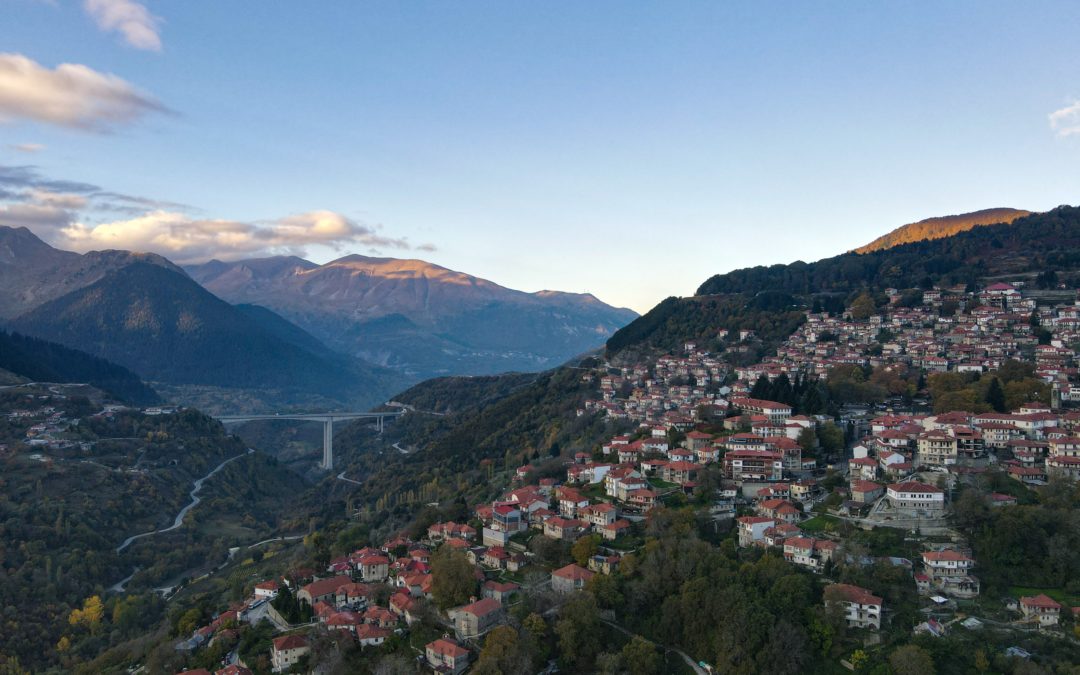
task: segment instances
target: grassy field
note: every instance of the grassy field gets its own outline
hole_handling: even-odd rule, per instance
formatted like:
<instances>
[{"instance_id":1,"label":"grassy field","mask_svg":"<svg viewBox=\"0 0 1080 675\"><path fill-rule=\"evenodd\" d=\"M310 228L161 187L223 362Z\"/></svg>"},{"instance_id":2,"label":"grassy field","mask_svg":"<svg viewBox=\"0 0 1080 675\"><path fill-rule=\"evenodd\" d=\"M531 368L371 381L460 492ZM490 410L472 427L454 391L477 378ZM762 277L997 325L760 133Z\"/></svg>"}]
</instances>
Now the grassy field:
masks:
<instances>
[{"instance_id":1,"label":"grassy field","mask_svg":"<svg viewBox=\"0 0 1080 675\"><path fill-rule=\"evenodd\" d=\"M818 515L799 524L799 528L806 532L823 532L832 530L839 526L841 521L833 516L823 515Z\"/></svg>"}]
</instances>

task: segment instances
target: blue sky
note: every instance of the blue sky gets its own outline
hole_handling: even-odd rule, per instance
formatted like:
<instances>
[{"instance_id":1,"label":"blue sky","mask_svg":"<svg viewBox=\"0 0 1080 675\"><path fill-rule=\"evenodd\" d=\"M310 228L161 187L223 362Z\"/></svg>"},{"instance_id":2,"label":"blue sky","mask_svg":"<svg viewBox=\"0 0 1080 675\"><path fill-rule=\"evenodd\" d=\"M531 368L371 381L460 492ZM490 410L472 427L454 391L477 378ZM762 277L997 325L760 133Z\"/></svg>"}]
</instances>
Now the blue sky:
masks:
<instances>
[{"instance_id":1,"label":"blue sky","mask_svg":"<svg viewBox=\"0 0 1080 675\"><path fill-rule=\"evenodd\" d=\"M155 249L178 260L300 252L320 262L352 252L421 258L523 290L589 291L610 303L645 311L665 296L691 294L709 275L749 265L819 259L863 244L898 225L928 217L1002 205L1038 210L1080 201L1080 40L1080 3L854 3L358 2L314 3L0 0L0 50L22 70L4 80L0 61L0 166L24 167L20 184L9 184L0 224L25 224L56 244L83 249L111 244ZM83 65L98 77L79 97L111 92L105 112L82 99L71 101L70 80L52 77L63 63ZM100 190L81 202L45 185L56 180L79 181ZM74 120L66 107L87 104L85 115ZM117 205L105 193L140 198Z\"/></svg>"}]
</instances>

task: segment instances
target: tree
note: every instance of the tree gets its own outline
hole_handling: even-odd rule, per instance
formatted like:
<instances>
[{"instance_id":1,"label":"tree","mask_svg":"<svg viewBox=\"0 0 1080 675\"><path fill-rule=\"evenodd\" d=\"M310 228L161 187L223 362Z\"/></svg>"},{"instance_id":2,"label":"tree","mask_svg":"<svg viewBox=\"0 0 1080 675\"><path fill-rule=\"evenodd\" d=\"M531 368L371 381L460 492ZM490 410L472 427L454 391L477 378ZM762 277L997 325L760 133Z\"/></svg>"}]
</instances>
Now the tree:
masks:
<instances>
[{"instance_id":1,"label":"tree","mask_svg":"<svg viewBox=\"0 0 1080 675\"><path fill-rule=\"evenodd\" d=\"M599 612L595 599L589 594L584 593L573 596L560 610L560 618L555 627L560 654L567 668L582 672L589 672L593 661L601 646L602 633Z\"/></svg>"},{"instance_id":2,"label":"tree","mask_svg":"<svg viewBox=\"0 0 1080 675\"><path fill-rule=\"evenodd\" d=\"M100 625L104 612L104 608L100 597L95 595L85 599L82 609L74 609L70 614L68 620L70 625L89 629L92 632L96 632Z\"/></svg>"},{"instance_id":3,"label":"tree","mask_svg":"<svg viewBox=\"0 0 1080 675\"><path fill-rule=\"evenodd\" d=\"M925 649L916 645L904 645L894 650L889 657L889 663L895 675L934 675L935 669L933 658Z\"/></svg>"},{"instance_id":4,"label":"tree","mask_svg":"<svg viewBox=\"0 0 1080 675\"><path fill-rule=\"evenodd\" d=\"M431 558L432 576L432 592L436 605L442 609L464 604L475 594L476 582L474 566L469 561L465 554L455 550L449 546L444 545L439 548Z\"/></svg>"},{"instance_id":5,"label":"tree","mask_svg":"<svg viewBox=\"0 0 1080 675\"><path fill-rule=\"evenodd\" d=\"M599 547L599 537L596 535L587 535L579 538L573 545L571 549L571 554L576 562L582 566L586 566L590 558L597 554Z\"/></svg>"},{"instance_id":6,"label":"tree","mask_svg":"<svg viewBox=\"0 0 1080 675\"><path fill-rule=\"evenodd\" d=\"M807 427L801 430L798 437L798 442L801 448L804 457L812 457L817 449L818 443L818 439L815 430L811 427Z\"/></svg>"},{"instance_id":7,"label":"tree","mask_svg":"<svg viewBox=\"0 0 1080 675\"><path fill-rule=\"evenodd\" d=\"M835 423L827 422L820 427L817 432L817 437L823 449L829 453L834 453L838 452L844 448L844 433Z\"/></svg>"},{"instance_id":8,"label":"tree","mask_svg":"<svg viewBox=\"0 0 1080 675\"><path fill-rule=\"evenodd\" d=\"M534 664L546 663L549 657L549 648L547 639L547 625L542 616L535 612L528 615L522 622L522 628L524 629L527 646L527 652L532 655Z\"/></svg>"},{"instance_id":9,"label":"tree","mask_svg":"<svg viewBox=\"0 0 1080 675\"><path fill-rule=\"evenodd\" d=\"M621 649L621 658L627 669L631 675L652 675L660 672L660 658L654 645L640 636L636 636Z\"/></svg>"},{"instance_id":10,"label":"tree","mask_svg":"<svg viewBox=\"0 0 1080 675\"><path fill-rule=\"evenodd\" d=\"M180 618L177 624L177 632L183 636L189 636L198 626L202 617L202 613L197 607L193 607L185 612Z\"/></svg>"},{"instance_id":11,"label":"tree","mask_svg":"<svg viewBox=\"0 0 1080 675\"><path fill-rule=\"evenodd\" d=\"M1006 399L1004 390L999 379L995 376L991 381L986 394L985 401L997 412L1006 412Z\"/></svg>"},{"instance_id":12,"label":"tree","mask_svg":"<svg viewBox=\"0 0 1080 675\"><path fill-rule=\"evenodd\" d=\"M859 649L851 654L850 662L854 671L858 672L864 668L869 662L869 656L863 649Z\"/></svg>"},{"instance_id":13,"label":"tree","mask_svg":"<svg viewBox=\"0 0 1080 675\"><path fill-rule=\"evenodd\" d=\"M867 292L862 292L853 302L851 306L851 314L853 319L860 320L865 320L874 314L876 307L873 297Z\"/></svg>"},{"instance_id":14,"label":"tree","mask_svg":"<svg viewBox=\"0 0 1080 675\"><path fill-rule=\"evenodd\" d=\"M512 627L504 625L495 628L487 635L476 665L474 672L480 675L513 675L529 673L531 669L531 662L517 631Z\"/></svg>"}]
</instances>

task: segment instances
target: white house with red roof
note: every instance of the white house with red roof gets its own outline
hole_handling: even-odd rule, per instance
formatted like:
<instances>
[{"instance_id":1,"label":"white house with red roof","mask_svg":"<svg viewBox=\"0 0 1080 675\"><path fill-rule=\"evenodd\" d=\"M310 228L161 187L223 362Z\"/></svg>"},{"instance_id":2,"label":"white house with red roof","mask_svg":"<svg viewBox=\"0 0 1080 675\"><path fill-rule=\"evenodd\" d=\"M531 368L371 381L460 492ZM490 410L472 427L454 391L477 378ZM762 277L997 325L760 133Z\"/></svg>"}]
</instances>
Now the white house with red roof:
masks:
<instances>
[{"instance_id":1,"label":"white house with red roof","mask_svg":"<svg viewBox=\"0 0 1080 675\"><path fill-rule=\"evenodd\" d=\"M916 481L906 481L908 482L889 484L886 489L886 496L891 507L896 510L906 512L910 514L931 517L938 517L944 514L945 506L945 493L940 488Z\"/></svg>"},{"instance_id":2,"label":"white house with red roof","mask_svg":"<svg viewBox=\"0 0 1080 675\"><path fill-rule=\"evenodd\" d=\"M283 672L294 666L302 657L310 652L310 645L307 639L301 635L293 634L275 638L272 642L271 657L272 672Z\"/></svg>"},{"instance_id":3,"label":"white house with red roof","mask_svg":"<svg viewBox=\"0 0 1080 675\"><path fill-rule=\"evenodd\" d=\"M425 647L425 660L430 669L438 675L460 675L468 666L470 662L470 652L453 640L442 638L429 643Z\"/></svg>"},{"instance_id":4,"label":"white house with red roof","mask_svg":"<svg viewBox=\"0 0 1080 675\"><path fill-rule=\"evenodd\" d=\"M956 597L967 598L976 597L980 592L980 583L971 573L976 561L970 556L953 549L946 549L927 551L922 554L922 558L928 590L933 589L939 592Z\"/></svg>"},{"instance_id":5,"label":"white house with red roof","mask_svg":"<svg viewBox=\"0 0 1080 675\"><path fill-rule=\"evenodd\" d=\"M551 573L551 577L552 589L559 593L568 593L583 590L587 582L595 576L595 573L576 564L570 564Z\"/></svg>"},{"instance_id":6,"label":"white house with red roof","mask_svg":"<svg viewBox=\"0 0 1080 675\"><path fill-rule=\"evenodd\" d=\"M1044 594L1021 597L1019 603L1020 611L1026 620L1036 623L1041 627L1056 626L1060 620L1061 604Z\"/></svg>"},{"instance_id":7,"label":"white house with red roof","mask_svg":"<svg viewBox=\"0 0 1080 675\"><path fill-rule=\"evenodd\" d=\"M738 535L739 547L747 547L753 545L763 545L764 541L765 531L775 526L777 522L774 518L761 516L745 516L737 518Z\"/></svg>"},{"instance_id":8,"label":"white house with red roof","mask_svg":"<svg viewBox=\"0 0 1080 675\"><path fill-rule=\"evenodd\" d=\"M831 584L824 589L824 599L826 606L839 605L843 610L844 616L849 627L857 628L880 629L883 610L883 600L864 588L849 584Z\"/></svg>"}]
</instances>

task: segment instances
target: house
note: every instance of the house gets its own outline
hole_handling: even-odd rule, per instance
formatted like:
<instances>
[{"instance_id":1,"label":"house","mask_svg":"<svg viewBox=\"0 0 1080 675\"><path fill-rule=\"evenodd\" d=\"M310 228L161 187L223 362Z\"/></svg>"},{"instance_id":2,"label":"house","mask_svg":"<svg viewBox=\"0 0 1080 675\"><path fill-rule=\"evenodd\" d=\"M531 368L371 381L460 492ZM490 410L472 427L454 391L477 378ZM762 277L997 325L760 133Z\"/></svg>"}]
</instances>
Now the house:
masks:
<instances>
[{"instance_id":1,"label":"house","mask_svg":"<svg viewBox=\"0 0 1080 675\"><path fill-rule=\"evenodd\" d=\"M730 401L731 405L741 410L745 413L764 415L770 422L783 426L792 413L792 409L789 405L772 401L748 398L734 397Z\"/></svg>"},{"instance_id":2,"label":"house","mask_svg":"<svg viewBox=\"0 0 1080 675\"><path fill-rule=\"evenodd\" d=\"M555 516L547 519L544 523L544 535L550 538L566 541L575 541L588 527L588 523L574 519L569 519Z\"/></svg>"},{"instance_id":3,"label":"house","mask_svg":"<svg viewBox=\"0 0 1080 675\"><path fill-rule=\"evenodd\" d=\"M1046 483L1048 478L1047 473L1044 467L1021 465L1013 463L1007 463L1006 467L1006 472L1009 477L1028 485L1042 485Z\"/></svg>"},{"instance_id":4,"label":"house","mask_svg":"<svg viewBox=\"0 0 1080 675\"><path fill-rule=\"evenodd\" d=\"M511 503L496 503L491 510L491 520L490 525L483 528L483 545L488 546L507 546L510 539L513 535L528 529L528 523L518 505Z\"/></svg>"},{"instance_id":5,"label":"house","mask_svg":"<svg viewBox=\"0 0 1080 675\"><path fill-rule=\"evenodd\" d=\"M463 539L467 541L472 541L476 535L476 530L470 526L465 524L459 524L452 522L440 523L432 525L428 528L428 538L433 541L441 541L453 538Z\"/></svg>"},{"instance_id":6,"label":"house","mask_svg":"<svg viewBox=\"0 0 1080 675\"><path fill-rule=\"evenodd\" d=\"M599 528L599 532L605 540L611 541L630 532L631 528L631 523L627 520L621 519Z\"/></svg>"},{"instance_id":7,"label":"house","mask_svg":"<svg viewBox=\"0 0 1080 675\"><path fill-rule=\"evenodd\" d=\"M366 584L356 583L348 583L340 585L335 592L334 601L337 606L350 605L348 606L366 605L370 596L374 593L373 587Z\"/></svg>"},{"instance_id":8,"label":"house","mask_svg":"<svg viewBox=\"0 0 1080 675\"><path fill-rule=\"evenodd\" d=\"M873 459L868 457L862 457L849 460L849 468L852 481L858 480L871 481L877 477L878 465L879 463Z\"/></svg>"},{"instance_id":9,"label":"house","mask_svg":"<svg viewBox=\"0 0 1080 675\"><path fill-rule=\"evenodd\" d=\"M381 645L392 633L390 629L371 624L364 624L356 626L355 630L358 642L361 647Z\"/></svg>"},{"instance_id":10,"label":"house","mask_svg":"<svg viewBox=\"0 0 1080 675\"><path fill-rule=\"evenodd\" d=\"M362 578L366 582L371 582L382 581L386 579L389 573L389 568L390 562L389 558L381 554L370 553L360 556L354 563Z\"/></svg>"},{"instance_id":11,"label":"house","mask_svg":"<svg viewBox=\"0 0 1080 675\"><path fill-rule=\"evenodd\" d=\"M831 560L837 546L835 542L807 537L798 536L785 539L783 543L784 556L789 562L809 568L815 571L821 571L827 562Z\"/></svg>"},{"instance_id":12,"label":"house","mask_svg":"<svg viewBox=\"0 0 1080 675\"><path fill-rule=\"evenodd\" d=\"M1069 456L1062 455L1056 456L1048 457L1045 462L1047 476L1055 476L1064 478L1075 481L1080 479L1080 456Z\"/></svg>"},{"instance_id":13,"label":"house","mask_svg":"<svg viewBox=\"0 0 1080 675\"><path fill-rule=\"evenodd\" d=\"M335 613L328 617L324 623L328 630L352 630L354 627L363 623L363 617L355 612L349 611L343 611Z\"/></svg>"},{"instance_id":14,"label":"house","mask_svg":"<svg viewBox=\"0 0 1080 675\"><path fill-rule=\"evenodd\" d=\"M254 597L257 599L267 598L268 599L272 599L276 597L278 592L279 587L277 582L273 580L257 583L254 588Z\"/></svg>"},{"instance_id":15,"label":"house","mask_svg":"<svg viewBox=\"0 0 1080 675\"><path fill-rule=\"evenodd\" d=\"M620 556L614 555L609 556L601 555L594 555L588 561L588 569L591 571L609 575L616 571L621 560Z\"/></svg>"},{"instance_id":16,"label":"house","mask_svg":"<svg viewBox=\"0 0 1080 675\"><path fill-rule=\"evenodd\" d=\"M657 493L649 489L642 488L630 492L627 496L627 506L633 510L642 513L647 512L656 506L657 500Z\"/></svg>"},{"instance_id":17,"label":"house","mask_svg":"<svg viewBox=\"0 0 1080 675\"><path fill-rule=\"evenodd\" d=\"M482 597L494 599L505 605L513 594L520 592L521 588L519 584L512 582L499 582L492 580L484 582L482 589Z\"/></svg>"},{"instance_id":18,"label":"house","mask_svg":"<svg viewBox=\"0 0 1080 675\"><path fill-rule=\"evenodd\" d=\"M575 518L579 509L589 505L589 500L577 490L573 488L561 488L557 490L558 494L558 505L560 514L565 518Z\"/></svg>"},{"instance_id":19,"label":"house","mask_svg":"<svg viewBox=\"0 0 1080 675\"><path fill-rule=\"evenodd\" d=\"M460 639L474 639L483 635L503 620L503 607L500 602L491 598L484 598L458 609L454 614L455 628L457 634Z\"/></svg>"},{"instance_id":20,"label":"house","mask_svg":"<svg viewBox=\"0 0 1080 675\"><path fill-rule=\"evenodd\" d=\"M919 463L926 466L948 466L956 463L958 456L958 443L951 430L937 429L925 432L918 437L917 442Z\"/></svg>"},{"instance_id":21,"label":"house","mask_svg":"<svg viewBox=\"0 0 1080 675\"><path fill-rule=\"evenodd\" d=\"M578 516L581 519L586 521L596 528L601 528L614 522L617 518L617 512L615 507L610 504L604 503L590 505L580 509Z\"/></svg>"},{"instance_id":22,"label":"house","mask_svg":"<svg viewBox=\"0 0 1080 675\"><path fill-rule=\"evenodd\" d=\"M760 515L771 518L777 521L788 523L798 523L802 518L802 513L792 502L782 499L768 499L757 503L756 510Z\"/></svg>"},{"instance_id":23,"label":"house","mask_svg":"<svg viewBox=\"0 0 1080 675\"><path fill-rule=\"evenodd\" d=\"M945 509L944 498L944 491L936 487L916 481L908 481L903 483L888 484L886 491L886 495L892 508L900 511L904 511L914 515L936 517L943 515Z\"/></svg>"},{"instance_id":24,"label":"house","mask_svg":"<svg viewBox=\"0 0 1080 675\"><path fill-rule=\"evenodd\" d=\"M966 598L976 597L980 591L979 581L971 575L971 571L975 564L974 559L969 556L952 549L945 549L934 551L925 551L922 556L928 589L933 588L943 593L957 597Z\"/></svg>"},{"instance_id":25,"label":"house","mask_svg":"<svg viewBox=\"0 0 1080 675\"><path fill-rule=\"evenodd\" d=\"M470 660L470 653L455 642L446 638L442 638L429 643L425 647L425 660L434 673L442 675L459 675L468 667Z\"/></svg>"},{"instance_id":26,"label":"house","mask_svg":"<svg viewBox=\"0 0 1080 675\"><path fill-rule=\"evenodd\" d=\"M570 564L551 573L552 588L555 592L562 593L567 593L582 590L587 582L594 576L594 572L588 570L576 564Z\"/></svg>"},{"instance_id":27,"label":"house","mask_svg":"<svg viewBox=\"0 0 1080 675\"><path fill-rule=\"evenodd\" d=\"M737 519L738 529L738 539L740 547L747 547L756 544L762 544L764 541L764 535L766 530L773 527L777 524L775 519L766 517L754 516L745 516Z\"/></svg>"},{"instance_id":28,"label":"house","mask_svg":"<svg viewBox=\"0 0 1080 675\"><path fill-rule=\"evenodd\" d=\"M848 584L831 584L824 589L824 598L826 606L838 605L842 608L844 617L849 627L859 628L880 629L883 606L883 600L864 588Z\"/></svg>"},{"instance_id":29,"label":"house","mask_svg":"<svg viewBox=\"0 0 1080 675\"><path fill-rule=\"evenodd\" d=\"M293 634L276 638L272 641L271 662L273 672L281 672L287 670L296 664L302 657L310 652L310 646L307 639L300 635Z\"/></svg>"},{"instance_id":30,"label":"house","mask_svg":"<svg viewBox=\"0 0 1080 675\"><path fill-rule=\"evenodd\" d=\"M863 480L853 480L850 487L852 500L861 503L871 503L885 495L885 488L879 484L874 482Z\"/></svg>"},{"instance_id":31,"label":"house","mask_svg":"<svg viewBox=\"0 0 1080 675\"><path fill-rule=\"evenodd\" d=\"M343 585L352 583L351 577L342 575L315 581L302 587L297 594L297 599L306 601L313 607L317 602L322 601L332 604L336 603L336 595L337 589Z\"/></svg>"},{"instance_id":32,"label":"house","mask_svg":"<svg viewBox=\"0 0 1080 675\"><path fill-rule=\"evenodd\" d=\"M766 450L729 450L723 457L722 462L725 474L736 481L756 480L771 481L780 481L783 477L783 454Z\"/></svg>"},{"instance_id":33,"label":"house","mask_svg":"<svg viewBox=\"0 0 1080 675\"><path fill-rule=\"evenodd\" d=\"M1040 627L1058 625L1060 617L1061 605L1043 593L1035 596L1027 596L1020 598L1019 604L1021 613L1026 620L1038 623Z\"/></svg>"}]
</instances>

